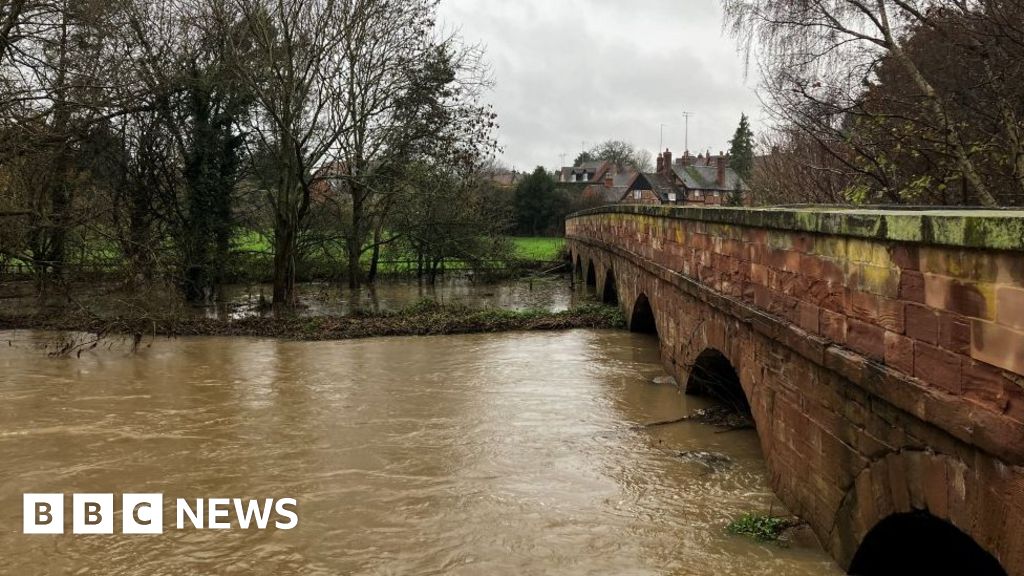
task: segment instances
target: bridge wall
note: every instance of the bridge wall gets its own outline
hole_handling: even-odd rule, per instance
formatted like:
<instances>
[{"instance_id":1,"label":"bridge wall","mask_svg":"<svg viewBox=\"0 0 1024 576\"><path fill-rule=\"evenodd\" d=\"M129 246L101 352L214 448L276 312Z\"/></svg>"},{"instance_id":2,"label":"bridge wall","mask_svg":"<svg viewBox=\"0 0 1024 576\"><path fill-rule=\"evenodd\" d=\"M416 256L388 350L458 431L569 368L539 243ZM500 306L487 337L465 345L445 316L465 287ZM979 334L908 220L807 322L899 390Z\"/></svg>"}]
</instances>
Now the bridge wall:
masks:
<instances>
[{"instance_id":1,"label":"bridge wall","mask_svg":"<svg viewBox=\"0 0 1024 576\"><path fill-rule=\"evenodd\" d=\"M1024 346L1024 214L1003 212L962 213L678 208L647 206L614 206L573 215L566 222L570 255L586 276L593 269L598 290L611 270L627 317L640 294L646 295L653 307L665 366L684 384L698 354L711 347L723 353L734 366L752 408L774 489L793 511L806 520L842 566L847 568L867 532L890 514L924 510L956 526L994 556L1011 575L1024 575Z\"/></svg>"}]
</instances>

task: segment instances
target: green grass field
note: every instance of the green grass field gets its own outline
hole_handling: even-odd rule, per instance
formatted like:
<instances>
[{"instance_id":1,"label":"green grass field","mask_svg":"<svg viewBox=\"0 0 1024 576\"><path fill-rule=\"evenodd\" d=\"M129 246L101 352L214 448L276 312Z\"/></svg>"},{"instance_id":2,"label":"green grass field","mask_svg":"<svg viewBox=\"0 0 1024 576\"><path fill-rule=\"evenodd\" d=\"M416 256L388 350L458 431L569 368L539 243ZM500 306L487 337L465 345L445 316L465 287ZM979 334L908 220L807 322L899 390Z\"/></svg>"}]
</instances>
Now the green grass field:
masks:
<instances>
[{"instance_id":1,"label":"green grass field","mask_svg":"<svg viewBox=\"0 0 1024 576\"><path fill-rule=\"evenodd\" d=\"M512 239L516 247L516 256L524 260L537 261L552 261L558 259L564 244L564 238L556 237L513 237Z\"/></svg>"},{"instance_id":2,"label":"green grass field","mask_svg":"<svg viewBox=\"0 0 1024 576\"><path fill-rule=\"evenodd\" d=\"M232 251L239 256L229 263L234 275L245 276L246 272L258 271L267 272L263 269L270 264L273 249L269 238L255 231L244 230L238 232L232 241ZM559 259L564 247L564 239L559 237L508 237L514 248L514 257L526 263L535 262L551 262ZM327 246L317 246L305 258L306 264L320 274L339 269L344 265L344 247L339 241ZM121 257L116 245L107 247L97 243L94 250L88 253L88 262L81 262L72 255L71 262L77 264L89 264L100 269L116 269L116 263ZM395 272L408 272L409 263L395 263L388 260L395 255L384 255L380 270L384 273ZM459 270L469 267L463 262L451 260L445 263L446 270ZM369 252L363 255L367 266L371 257ZM10 259L5 262L10 265L24 264Z\"/></svg>"},{"instance_id":3,"label":"green grass field","mask_svg":"<svg viewBox=\"0 0 1024 576\"><path fill-rule=\"evenodd\" d=\"M564 239L559 237L510 237L515 247L515 256L521 259L529 261L552 261L558 259L564 244ZM233 246L235 250L246 252L256 252L269 253L272 249L268 239L257 233L251 231L237 234ZM344 249L339 244L338 249Z\"/></svg>"}]
</instances>

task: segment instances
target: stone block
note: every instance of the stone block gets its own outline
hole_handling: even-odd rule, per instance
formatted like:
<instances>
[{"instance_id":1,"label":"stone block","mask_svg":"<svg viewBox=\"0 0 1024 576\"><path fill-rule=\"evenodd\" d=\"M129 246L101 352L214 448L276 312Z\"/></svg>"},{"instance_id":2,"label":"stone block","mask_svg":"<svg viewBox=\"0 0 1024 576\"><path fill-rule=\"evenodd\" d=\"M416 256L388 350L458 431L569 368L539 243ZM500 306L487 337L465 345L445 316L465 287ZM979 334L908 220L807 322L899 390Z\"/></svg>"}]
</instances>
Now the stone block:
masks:
<instances>
[{"instance_id":1,"label":"stone block","mask_svg":"<svg viewBox=\"0 0 1024 576\"><path fill-rule=\"evenodd\" d=\"M876 325L848 317L847 347L872 359L882 361L885 356L885 330Z\"/></svg>"},{"instance_id":2,"label":"stone block","mask_svg":"<svg viewBox=\"0 0 1024 576\"><path fill-rule=\"evenodd\" d=\"M845 284L846 280L846 267L844 261L826 258L821 261L821 278L835 284Z\"/></svg>"},{"instance_id":3,"label":"stone block","mask_svg":"<svg viewBox=\"0 0 1024 576\"><path fill-rule=\"evenodd\" d=\"M820 310L819 323L819 329L822 336L831 341L841 345L845 345L847 338L847 319L845 315L824 308Z\"/></svg>"},{"instance_id":4,"label":"stone block","mask_svg":"<svg viewBox=\"0 0 1024 576\"><path fill-rule=\"evenodd\" d=\"M1013 385L1004 375L1002 370L985 363L972 360L965 360L963 364L962 383L962 394L967 398L999 413L1003 413L1008 408L1009 398L1005 390L1008 384Z\"/></svg>"},{"instance_id":5,"label":"stone block","mask_svg":"<svg viewBox=\"0 0 1024 576\"><path fill-rule=\"evenodd\" d=\"M961 373L961 356L922 342L916 342L914 346L914 375L928 384L954 394L960 394L962 390Z\"/></svg>"},{"instance_id":6,"label":"stone block","mask_svg":"<svg viewBox=\"0 0 1024 576\"><path fill-rule=\"evenodd\" d=\"M800 265L800 253L795 251L787 250L769 249L767 256L767 262L770 267L787 272L795 272L799 271Z\"/></svg>"},{"instance_id":7,"label":"stone block","mask_svg":"<svg viewBox=\"0 0 1024 576\"><path fill-rule=\"evenodd\" d=\"M1005 369L1019 375L1024 375L1024 332L1015 330L995 323L981 320L971 320L971 358Z\"/></svg>"},{"instance_id":8,"label":"stone block","mask_svg":"<svg viewBox=\"0 0 1024 576\"><path fill-rule=\"evenodd\" d=\"M803 329L813 334L819 333L819 324L820 308L812 303L802 301L798 304L799 314L799 320L798 325Z\"/></svg>"},{"instance_id":9,"label":"stone block","mask_svg":"<svg viewBox=\"0 0 1024 576\"><path fill-rule=\"evenodd\" d=\"M799 273L804 276L815 279L819 279L823 277L823 260L817 256L809 254L800 254L800 262Z\"/></svg>"},{"instance_id":10,"label":"stone block","mask_svg":"<svg viewBox=\"0 0 1024 576\"><path fill-rule=\"evenodd\" d=\"M847 316L866 322L874 323L878 319L879 305L879 297L873 294L856 290L849 289L847 293Z\"/></svg>"},{"instance_id":11,"label":"stone block","mask_svg":"<svg viewBox=\"0 0 1024 576\"><path fill-rule=\"evenodd\" d=\"M900 277L899 271L894 268L859 263L848 265L848 285L859 290L882 296L895 298L899 295Z\"/></svg>"},{"instance_id":12,"label":"stone block","mask_svg":"<svg viewBox=\"0 0 1024 576\"><path fill-rule=\"evenodd\" d=\"M971 337L970 325L967 319L962 316L957 315L946 312L938 312L939 336L939 346L953 352L966 355L970 355Z\"/></svg>"},{"instance_id":13,"label":"stone block","mask_svg":"<svg viewBox=\"0 0 1024 576\"><path fill-rule=\"evenodd\" d=\"M903 271L915 271L919 270L919 251L917 245L900 243L892 245L889 249L890 258L893 263Z\"/></svg>"},{"instance_id":14,"label":"stone block","mask_svg":"<svg viewBox=\"0 0 1024 576\"><path fill-rule=\"evenodd\" d=\"M899 292L899 298L906 301L921 303L925 303L925 289L924 276L919 272L905 270L901 272Z\"/></svg>"},{"instance_id":15,"label":"stone block","mask_svg":"<svg viewBox=\"0 0 1024 576\"><path fill-rule=\"evenodd\" d=\"M940 276L926 273L924 277L925 287L925 303L929 306L954 312L970 317L991 320L995 318L995 295L994 285L970 282L963 282L947 276Z\"/></svg>"},{"instance_id":16,"label":"stone block","mask_svg":"<svg viewBox=\"0 0 1024 576\"><path fill-rule=\"evenodd\" d=\"M884 339L885 348L884 355L884 362L889 366L908 375L914 375L914 343L912 339L891 331L886 331Z\"/></svg>"},{"instance_id":17,"label":"stone block","mask_svg":"<svg viewBox=\"0 0 1024 576\"><path fill-rule=\"evenodd\" d=\"M1003 285L996 288L996 321L1000 324L1012 328L1024 330L1024 289Z\"/></svg>"},{"instance_id":18,"label":"stone block","mask_svg":"<svg viewBox=\"0 0 1024 576\"><path fill-rule=\"evenodd\" d=\"M914 304L907 304L905 307L905 332L907 336L913 339L934 344L938 343L939 330L938 329L938 316L935 311L925 306Z\"/></svg>"},{"instance_id":19,"label":"stone block","mask_svg":"<svg viewBox=\"0 0 1024 576\"><path fill-rule=\"evenodd\" d=\"M937 275L943 275L952 277L961 276L963 272L962 257L962 251L959 249L940 246L922 246L919 250L919 255L920 271Z\"/></svg>"},{"instance_id":20,"label":"stone block","mask_svg":"<svg viewBox=\"0 0 1024 576\"><path fill-rule=\"evenodd\" d=\"M905 330L905 303L901 301L887 298L880 298L878 309L878 324L887 330L902 334Z\"/></svg>"}]
</instances>

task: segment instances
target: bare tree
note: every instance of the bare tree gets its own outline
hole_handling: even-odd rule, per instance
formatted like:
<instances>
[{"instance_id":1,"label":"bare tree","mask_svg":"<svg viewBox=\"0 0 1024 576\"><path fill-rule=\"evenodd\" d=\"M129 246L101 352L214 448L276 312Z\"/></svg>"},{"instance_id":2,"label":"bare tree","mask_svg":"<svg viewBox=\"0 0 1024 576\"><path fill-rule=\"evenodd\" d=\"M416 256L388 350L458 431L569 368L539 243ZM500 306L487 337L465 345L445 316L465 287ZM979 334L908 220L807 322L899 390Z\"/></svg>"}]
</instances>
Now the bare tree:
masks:
<instances>
[{"instance_id":1,"label":"bare tree","mask_svg":"<svg viewBox=\"0 0 1024 576\"><path fill-rule=\"evenodd\" d=\"M81 208L90 199L78 193L83 170L81 143L95 125L115 113L119 105L110 88L108 68L117 65L104 40L109 32L109 9L104 4L54 0L46 2L6 2L0 13L0 124L0 159L12 185L3 192L9 196L3 203L31 216L23 221L25 230L18 257L32 266L42 293L52 280L60 281L64 276L69 248L75 230L93 216Z\"/></svg>"},{"instance_id":2,"label":"bare tree","mask_svg":"<svg viewBox=\"0 0 1024 576\"><path fill-rule=\"evenodd\" d=\"M442 165L472 165L496 145L489 134L494 125L494 113L477 102L482 89L490 84L477 47L462 45L456 35L437 36L435 25L437 0L417 0L399 3L383 0L355 0L352 10L361 17L346 32L342 46L345 67L341 77L347 104L345 112L348 128L338 140L339 183L350 198L349 221L346 226L349 286L356 289L363 281L362 256L368 250L375 251L383 240L381 232L388 209L394 205L385 198L396 189L406 162L427 158Z\"/></svg>"},{"instance_id":3,"label":"bare tree","mask_svg":"<svg viewBox=\"0 0 1024 576\"><path fill-rule=\"evenodd\" d=\"M343 49L352 27L369 17L350 4L339 0L229 0L229 6L236 10L246 34L239 37L229 35L235 67L240 79L254 97L257 107L246 127L251 134L250 155L256 165L256 172L273 214L273 245L274 249L273 300L276 305L291 306L295 300L295 281L298 239L309 212L313 187L318 168L331 161L331 152L351 125L346 106L352 103L340 80L350 66ZM234 26L234 17L222 10L220 20L225 33Z\"/></svg>"},{"instance_id":4,"label":"bare tree","mask_svg":"<svg viewBox=\"0 0 1024 576\"><path fill-rule=\"evenodd\" d=\"M937 0L797 0L789 3L764 0L724 0L731 33L740 40L748 57L756 53L762 63L770 107L796 128L819 134L830 132L841 140L857 116L866 114L861 97L877 79L878 69L885 61L899 67L920 100L919 105L933 129L933 144L951 159L952 168L967 182L976 201L987 206L999 203L981 166L993 152L990 143L976 141L950 103L957 97L923 70L921 53L909 46L916 34L924 30L941 33L944 42L960 44L961 49L984 54L987 36L997 29L1019 41L1013 27L990 26L997 19L1012 20L1011 15L1020 15L1018 0L941 1ZM836 155L851 170L877 180L880 187L889 187L879 154L858 148L858 142L848 142L850 156ZM989 78L988 87L1004 105L1005 128L1014 164L1018 163L1021 134L1019 112L1006 97L1005 84L994 74Z\"/></svg>"}]
</instances>

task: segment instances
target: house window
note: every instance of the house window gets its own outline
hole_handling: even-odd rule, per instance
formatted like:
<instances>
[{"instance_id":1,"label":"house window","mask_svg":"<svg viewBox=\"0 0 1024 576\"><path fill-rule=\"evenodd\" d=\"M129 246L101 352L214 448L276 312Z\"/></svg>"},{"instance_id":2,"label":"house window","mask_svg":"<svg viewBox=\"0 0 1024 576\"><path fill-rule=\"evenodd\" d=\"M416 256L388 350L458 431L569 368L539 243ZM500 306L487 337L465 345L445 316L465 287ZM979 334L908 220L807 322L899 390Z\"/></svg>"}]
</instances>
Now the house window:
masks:
<instances>
[{"instance_id":1,"label":"house window","mask_svg":"<svg viewBox=\"0 0 1024 576\"><path fill-rule=\"evenodd\" d=\"M633 193L633 199L638 200L642 199L641 198L642 194L641 190L634 190Z\"/></svg>"},{"instance_id":2,"label":"house window","mask_svg":"<svg viewBox=\"0 0 1024 576\"><path fill-rule=\"evenodd\" d=\"M671 202L676 202L676 193L672 192L671 192L669 193L668 194L668 201Z\"/></svg>"}]
</instances>

